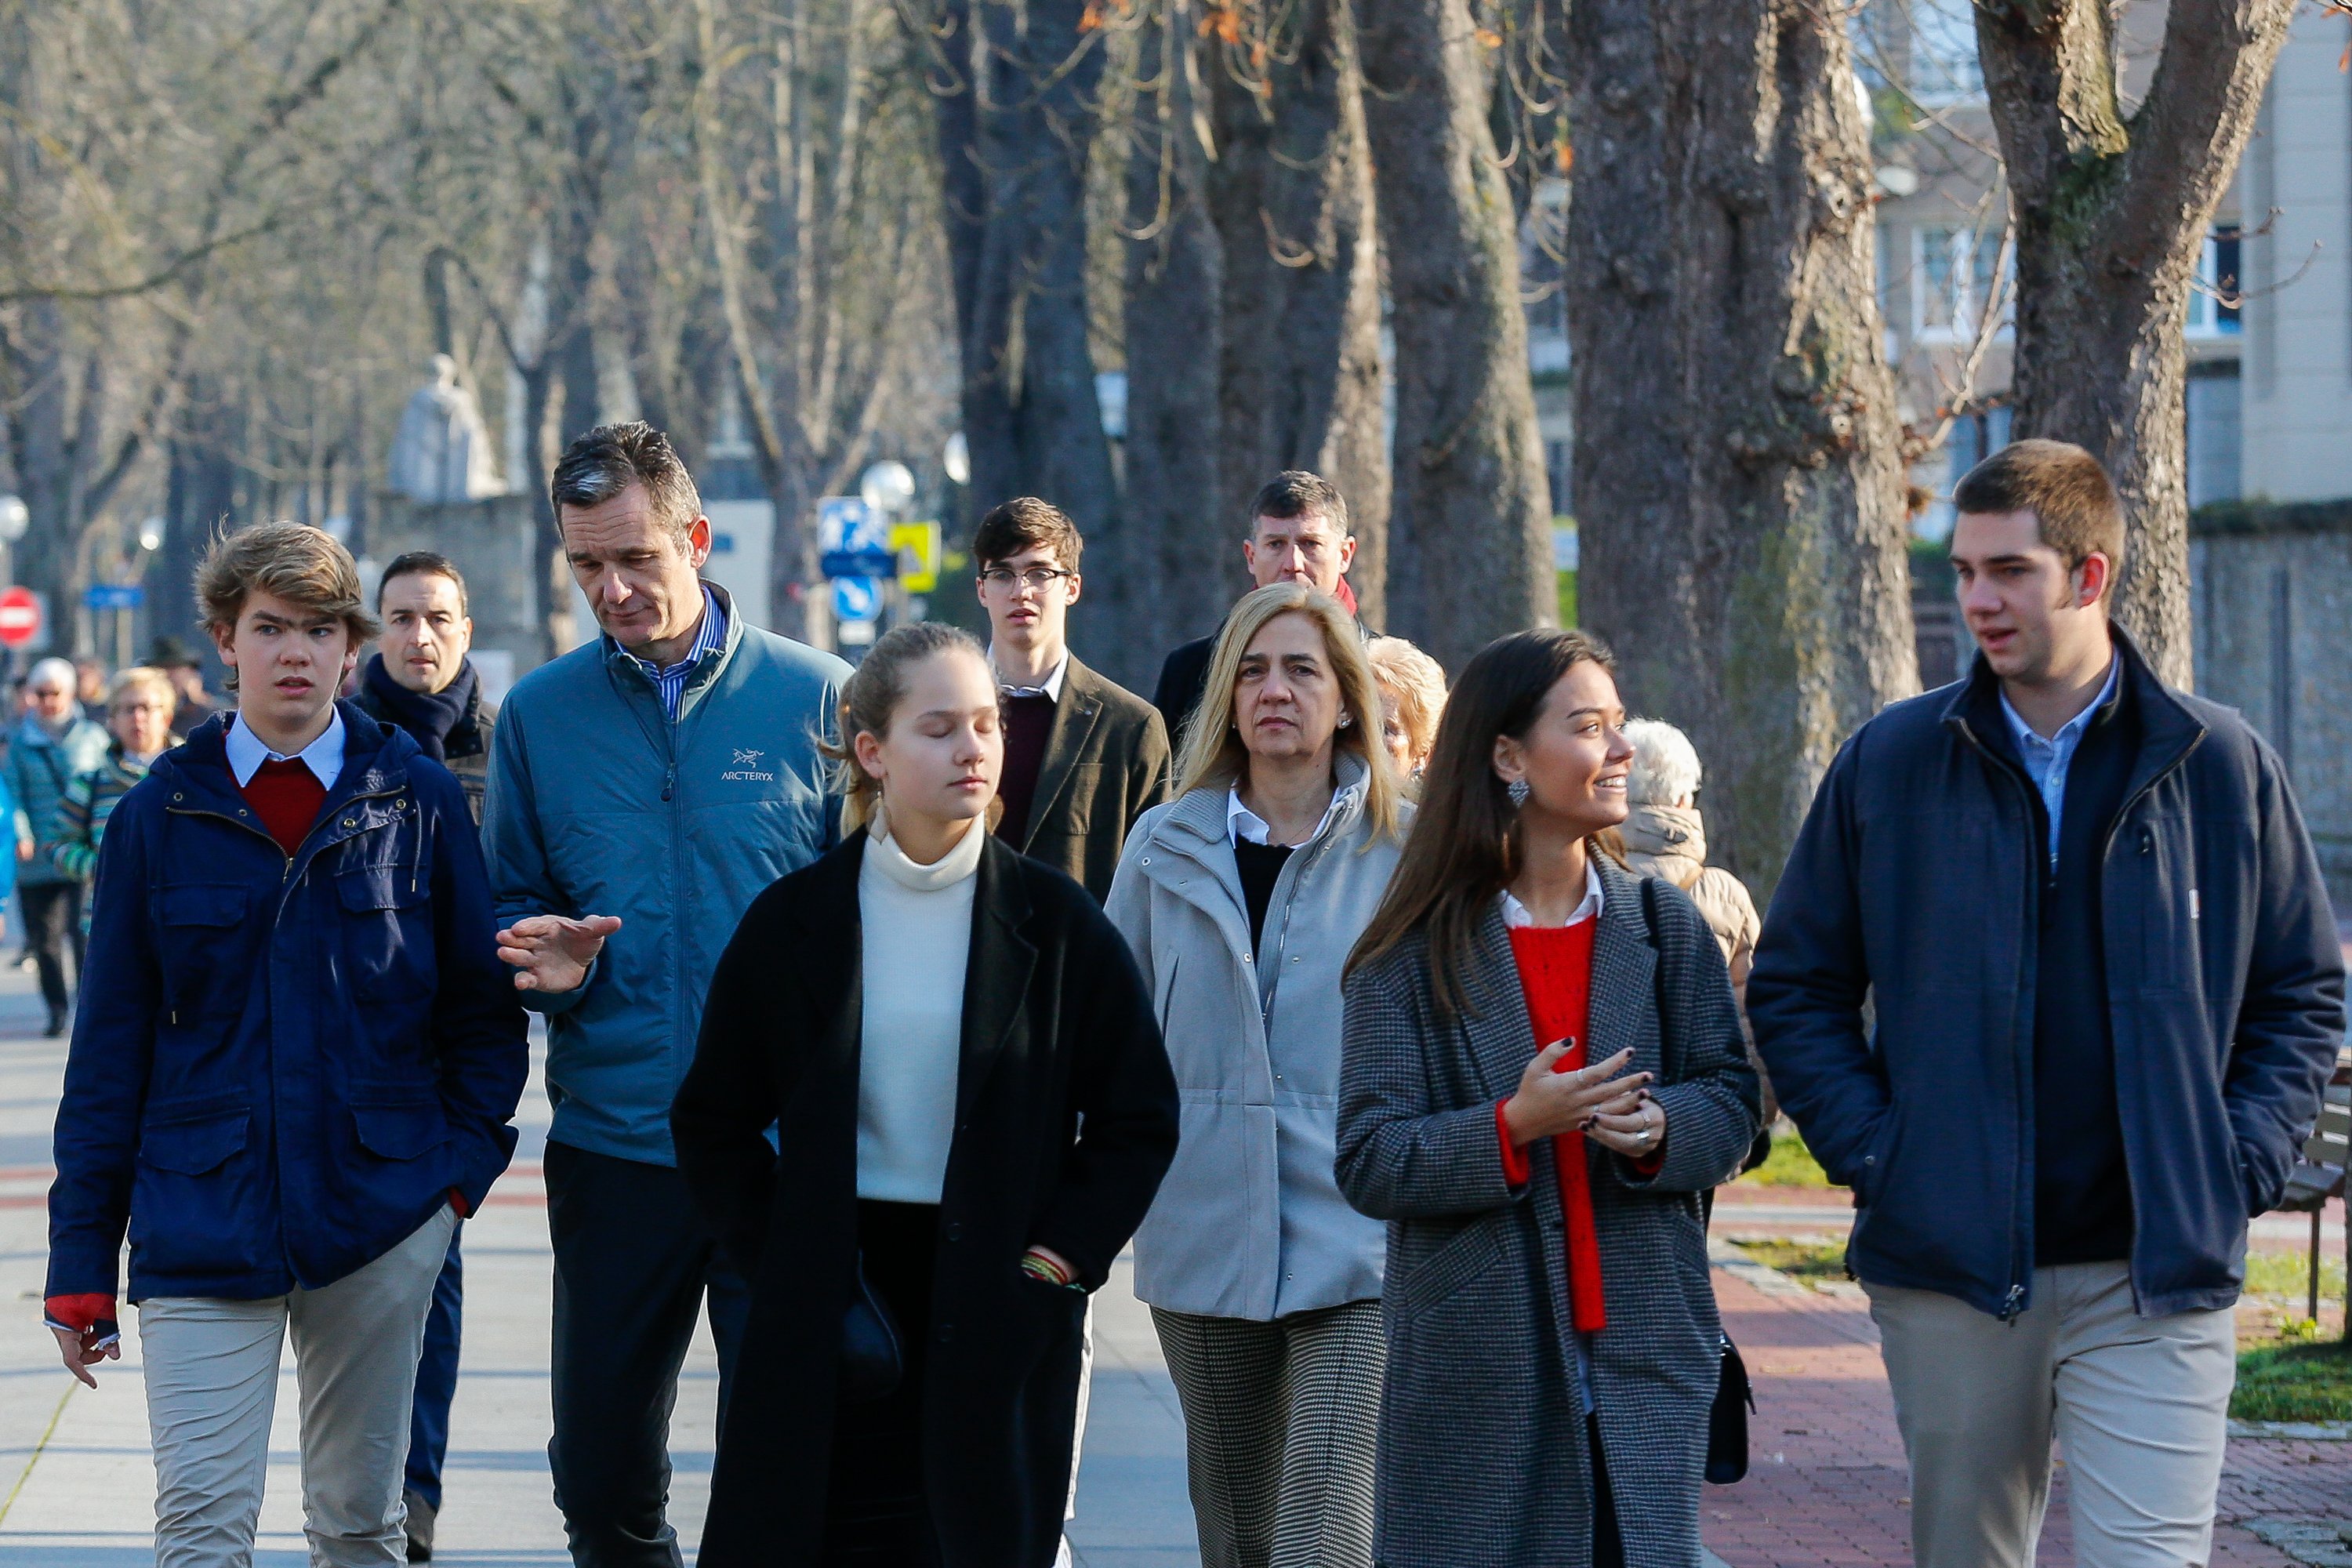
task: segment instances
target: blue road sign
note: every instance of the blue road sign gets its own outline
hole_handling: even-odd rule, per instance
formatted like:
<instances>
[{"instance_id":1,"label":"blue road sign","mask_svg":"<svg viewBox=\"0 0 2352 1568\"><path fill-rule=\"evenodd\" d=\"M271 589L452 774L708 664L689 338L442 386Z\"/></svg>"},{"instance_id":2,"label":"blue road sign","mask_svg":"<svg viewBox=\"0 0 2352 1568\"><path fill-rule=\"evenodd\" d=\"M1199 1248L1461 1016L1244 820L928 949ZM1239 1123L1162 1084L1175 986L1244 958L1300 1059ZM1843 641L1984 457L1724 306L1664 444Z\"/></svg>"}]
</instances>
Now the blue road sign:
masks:
<instances>
[{"instance_id":1,"label":"blue road sign","mask_svg":"<svg viewBox=\"0 0 2352 1568\"><path fill-rule=\"evenodd\" d=\"M898 560L896 552L884 549L867 547L851 550L826 551L821 557L821 571L825 577L835 579L862 578L895 578L898 574Z\"/></svg>"},{"instance_id":2,"label":"blue road sign","mask_svg":"<svg viewBox=\"0 0 2352 1568\"><path fill-rule=\"evenodd\" d=\"M883 599L879 585L872 577L848 576L834 580L834 604L836 619L847 622L869 622L878 618Z\"/></svg>"},{"instance_id":3,"label":"blue road sign","mask_svg":"<svg viewBox=\"0 0 2352 1568\"><path fill-rule=\"evenodd\" d=\"M141 585L94 584L86 588L82 595L83 607L92 611L137 609L143 605L144 590Z\"/></svg>"},{"instance_id":4,"label":"blue road sign","mask_svg":"<svg viewBox=\"0 0 2352 1568\"><path fill-rule=\"evenodd\" d=\"M859 496L821 498L817 503L817 531L820 552L826 553L889 549L887 524Z\"/></svg>"}]
</instances>

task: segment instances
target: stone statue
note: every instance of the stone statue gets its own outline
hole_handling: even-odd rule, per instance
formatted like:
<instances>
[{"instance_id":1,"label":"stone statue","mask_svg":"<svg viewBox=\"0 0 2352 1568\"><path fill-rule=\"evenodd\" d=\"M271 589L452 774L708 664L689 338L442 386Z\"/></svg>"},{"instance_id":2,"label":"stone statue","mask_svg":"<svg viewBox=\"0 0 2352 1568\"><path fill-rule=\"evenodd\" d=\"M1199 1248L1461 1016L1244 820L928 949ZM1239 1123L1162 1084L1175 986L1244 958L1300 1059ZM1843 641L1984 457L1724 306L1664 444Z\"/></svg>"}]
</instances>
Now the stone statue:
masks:
<instances>
[{"instance_id":1,"label":"stone statue","mask_svg":"<svg viewBox=\"0 0 2352 1568\"><path fill-rule=\"evenodd\" d=\"M406 406L392 447L389 468L390 488L414 500L429 503L472 500L506 492L495 465L490 438L472 392L457 384L455 363L448 354L436 353L431 360L431 384L418 389Z\"/></svg>"}]
</instances>

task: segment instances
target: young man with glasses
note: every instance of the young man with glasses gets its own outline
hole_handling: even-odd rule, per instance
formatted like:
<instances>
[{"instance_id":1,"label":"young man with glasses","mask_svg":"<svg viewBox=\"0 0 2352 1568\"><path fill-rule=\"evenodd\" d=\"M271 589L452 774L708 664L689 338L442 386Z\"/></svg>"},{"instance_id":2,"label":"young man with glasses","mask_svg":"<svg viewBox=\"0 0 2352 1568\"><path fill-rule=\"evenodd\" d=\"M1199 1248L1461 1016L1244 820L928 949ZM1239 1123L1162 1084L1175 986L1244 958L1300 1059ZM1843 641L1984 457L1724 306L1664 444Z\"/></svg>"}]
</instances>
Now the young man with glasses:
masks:
<instances>
[{"instance_id":1,"label":"young man with glasses","mask_svg":"<svg viewBox=\"0 0 2352 1568\"><path fill-rule=\"evenodd\" d=\"M1160 715L1150 705L1083 665L1067 648L1067 610L1080 597L1082 538L1067 516L1040 499L1021 496L985 514L974 536L979 597L992 622L991 658L1003 698L1006 756L999 795L1004 808L994 831L1008 844L1069 874L1099 901L1107 896L1129 828L1139 816L1168 797L1171 752Z\"/></svg>"},{"instance_id":2,"label":"young man with glasses","mask_svg":"<svg viewBox=\"0 0 2352 1568\"><path fill-rule=\"evenodd\" d=\"M1358 605L1346 581L1357 543L1349 530L1346 500L1328 480L1307 470L1286 470L1262 487L1253 501L1251 531L1242 549L1255 588L1294 581L1334 598L1353 616ZM1165 659L1153 700L1174 743L1181 746L1186 722L1201 698L1216 636L1214 632L1173 649ZM1359 620L1359 628L1368 638L1374 634Z\"/></svg>"}]
</instances>

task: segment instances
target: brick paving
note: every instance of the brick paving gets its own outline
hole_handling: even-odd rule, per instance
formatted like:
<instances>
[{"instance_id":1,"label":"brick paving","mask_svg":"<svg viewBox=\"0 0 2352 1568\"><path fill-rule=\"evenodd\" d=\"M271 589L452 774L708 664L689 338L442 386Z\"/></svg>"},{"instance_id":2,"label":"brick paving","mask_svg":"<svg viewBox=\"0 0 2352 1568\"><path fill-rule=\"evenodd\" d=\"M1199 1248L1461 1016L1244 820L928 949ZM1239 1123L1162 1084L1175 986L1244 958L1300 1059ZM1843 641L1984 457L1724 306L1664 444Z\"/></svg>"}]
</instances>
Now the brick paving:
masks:
<instances>
[{"instance_id":1,"label":"brick paving","mask_svg":"<svg viewBox=\"0 0 2352 1568\"><path fill-rule=\"evenodd\" d=\"M1705 1489L1702 1531L1708 1547L1730 1568L1835 1568L1908 1563L1908 1477L1873 1326L1857 1289L1815 1290L1718 1267L1714 1274L1727 1329L1740 1348L1756 1386L1759 1409L1751 1423L1752 1468L1747 1481ZM2259 1521L2352 1521L2352 1442L2270 1439L2232 1440L2225 1467L2213 1561L2217 1568L2290 1568L2295 1560L2258 1540L2248 1527ZM2039 1556L2043 1568L2074 1568L2063 1464L2060 1464Z\"/></svg>"}]
</instances>

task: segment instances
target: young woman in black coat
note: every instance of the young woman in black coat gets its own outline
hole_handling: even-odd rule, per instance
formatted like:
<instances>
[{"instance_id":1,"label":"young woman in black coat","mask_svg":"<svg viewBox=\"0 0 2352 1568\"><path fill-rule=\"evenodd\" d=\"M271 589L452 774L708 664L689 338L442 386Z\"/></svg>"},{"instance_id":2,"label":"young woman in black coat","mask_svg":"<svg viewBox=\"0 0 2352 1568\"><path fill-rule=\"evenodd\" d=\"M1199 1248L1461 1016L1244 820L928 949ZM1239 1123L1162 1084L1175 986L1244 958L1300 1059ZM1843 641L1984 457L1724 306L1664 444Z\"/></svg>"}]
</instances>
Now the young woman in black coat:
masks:
<instances>
[{"instance_id":1,"label":"young woman in black coat","mask_svg":"<svg viewBox=\"0 0 2352 1568\"><path fill-rule=\"evenodd\" d=\"M758 1564L1042 1568L1055 1559L1068 1490L1085 1304L1145 1214L1177 1145L1177 1096L1143 982L1122 939L1076 882L1010 849L986 831L1003 758L996 682L977 643L953 628L920 624L880 640L843 691L846 842L754 900L716 970L695 1062L671 1111L677 1159L698 1208L755 1289L752 1313L721 1430L700 1562L708 1568Z\"/></svg>"}]
</instances>

